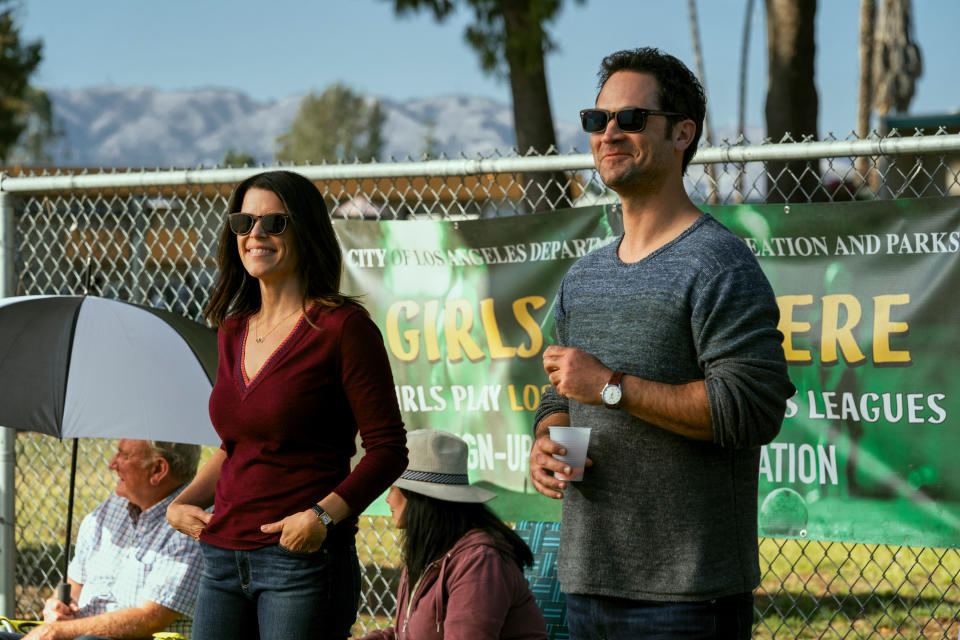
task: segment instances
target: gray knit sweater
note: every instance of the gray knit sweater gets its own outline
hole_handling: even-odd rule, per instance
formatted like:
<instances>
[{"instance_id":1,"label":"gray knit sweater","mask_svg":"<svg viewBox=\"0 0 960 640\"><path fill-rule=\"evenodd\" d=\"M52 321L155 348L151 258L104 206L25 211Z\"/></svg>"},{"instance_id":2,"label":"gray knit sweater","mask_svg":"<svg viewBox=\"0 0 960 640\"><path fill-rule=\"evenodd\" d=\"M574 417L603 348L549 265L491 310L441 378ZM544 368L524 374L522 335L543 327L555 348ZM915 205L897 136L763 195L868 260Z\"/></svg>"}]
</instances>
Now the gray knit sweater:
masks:
<instances>
[{"instance_id":1,"label":"gray knit sweater","mask_svg":"<svg viewBox=\"0 0 960 640\"><path fill-rule=\"evenodd\" d=\"M698 601L752 590L759 582L757 507L759 447L778 435L788 397L795 391L789 380L777 324L779 315L773 291L746 245L706 213L679 237L637 263L625 264L616 256L619 240L580 259L564 277L554 308L558 343L591 353L612 369L650 380L673 384L705 379L715 435L711 443L681 437L620 411L569 401L548 389L538 409L534 424L553 412L569 412L572 426L592 426L588 455L594 460L581 482L570 482L563 501L559 575L563 592L663 601Z\"/></svg>"}]
</instances>

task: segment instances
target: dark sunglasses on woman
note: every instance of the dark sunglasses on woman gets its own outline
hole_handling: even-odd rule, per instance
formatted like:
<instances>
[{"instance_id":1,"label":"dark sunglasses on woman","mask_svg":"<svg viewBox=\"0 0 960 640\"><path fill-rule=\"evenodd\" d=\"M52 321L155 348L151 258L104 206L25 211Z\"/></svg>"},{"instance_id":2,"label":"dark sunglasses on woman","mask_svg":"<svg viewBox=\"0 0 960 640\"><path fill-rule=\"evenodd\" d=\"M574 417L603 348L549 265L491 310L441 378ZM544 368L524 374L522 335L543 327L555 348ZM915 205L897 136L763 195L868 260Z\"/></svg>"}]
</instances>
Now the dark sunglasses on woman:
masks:
<instances>
[{"instance_id":1,"label":"dark sunglasses on woman","mask_svg":"<svg viewBox=\"0 0 960 640\"><path fill-rule=\"evenodd\" d=\"M653 110L635 107L631 107L614 112L603 109L584 109L580 111L581 122L584 131L590 133L599 133L604 131L611 119L615 118L619 129L624 132L642 132L645 128L648 116L655 115L670 117L685 117L684 114L678 113Z\"/></svg>"},{"instance_id":2,"label":"dark sunglasses on woman","mask_svg":"<svg viewBox=\"0 0 960 640\"><path fill-rule=\"evenodd\" d=\"M270 235L279 235L283 233L287 226L289 215L285 213L272 213L259 216L246 213L230 213L228 217L230 229L237 235L243 236L249 234L258 219L260 220L263 231Z\"/></svg>"}]
</instances>

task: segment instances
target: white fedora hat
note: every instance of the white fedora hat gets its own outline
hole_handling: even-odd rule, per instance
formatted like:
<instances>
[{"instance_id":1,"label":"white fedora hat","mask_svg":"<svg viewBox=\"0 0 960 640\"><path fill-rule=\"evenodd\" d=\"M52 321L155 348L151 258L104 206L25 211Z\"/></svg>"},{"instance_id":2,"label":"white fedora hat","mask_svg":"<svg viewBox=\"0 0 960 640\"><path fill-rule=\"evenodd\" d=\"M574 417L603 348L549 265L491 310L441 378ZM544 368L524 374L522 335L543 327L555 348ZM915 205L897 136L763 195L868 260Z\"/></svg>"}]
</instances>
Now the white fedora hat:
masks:
<instances>
[{"instance_id":1,"label":"white fedora hat","mask_svg":"<svg viewBox=\"0 0 960 640\"><path fill-rule=\"evenodd\" d=\"M467 473L468 446L461 438L443 431L426 429L408 432L407 436L408 458L408 467L394 483L397 487L433 498L454 502L471 503L483 503L495 498L497 494L469 484Z\"/></svg>"}]
</instances>

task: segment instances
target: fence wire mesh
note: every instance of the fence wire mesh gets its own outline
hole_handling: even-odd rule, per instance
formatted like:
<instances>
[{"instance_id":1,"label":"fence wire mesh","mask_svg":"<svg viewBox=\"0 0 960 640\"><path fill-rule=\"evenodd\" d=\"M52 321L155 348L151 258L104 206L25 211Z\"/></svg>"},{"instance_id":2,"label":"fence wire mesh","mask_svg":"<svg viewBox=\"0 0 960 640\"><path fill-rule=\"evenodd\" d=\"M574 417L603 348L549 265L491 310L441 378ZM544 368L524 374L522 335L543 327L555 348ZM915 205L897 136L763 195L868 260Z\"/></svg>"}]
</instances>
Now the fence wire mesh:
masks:
<instances>
[{"instance_id":1,"label":"fence wire mesh","mask_svg":"<svg viewBox=\"0 0 960 640\"><path fill-rule=\"evenodd\" d=\"M4 180L1 190L11 192L15 223L14 236L16 295L92 293L157 306L200 320L214 277L217 234L235 178L223 179L224 170L195 170L180 184L161 171L144 175L113 171L31 171ZM955 638L958 628L960 556L957 550L761 538L762 585L757 589L755 638ZM494 155L457 169L449 162L289 167L315 177L333 217L379 220L488 218L616 201L583 155L522 158ZM944 131L919 138L918 152L842 155L854 139L821 141L807 151L789 141L752 147L743 142L700 152L713 166L712 172L695 159L684 182L694 201L713 204L826 202L858 199L939 196L960 193L960 143ZM36 618L62 578L70 444L23 432L16 440L16 616ZM363 595L357 633L391 623L400 565L399 536L386 517L363 517L357 540L363 569ZM76 522L114 489L115 479L106 466L116 444L111 441L80 441ZM786 158L733 162L724 157L759 157L790 148L802 149ZM511 171L476 170L512 158ZM97 176L96 187L67 177ZM948 152L937 152L945 139L952 141Z\"/></svg>"}]
</instances>

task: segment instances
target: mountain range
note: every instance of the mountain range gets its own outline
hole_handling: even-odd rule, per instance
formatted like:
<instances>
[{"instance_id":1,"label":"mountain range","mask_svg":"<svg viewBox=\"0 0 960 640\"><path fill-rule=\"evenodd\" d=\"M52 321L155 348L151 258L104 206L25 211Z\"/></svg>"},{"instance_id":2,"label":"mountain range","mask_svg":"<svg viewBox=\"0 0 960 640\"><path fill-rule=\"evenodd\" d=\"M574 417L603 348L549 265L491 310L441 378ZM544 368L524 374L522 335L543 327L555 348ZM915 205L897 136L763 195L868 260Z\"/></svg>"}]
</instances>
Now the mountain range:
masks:
<instances>
[{"instance_id":1,"label":"mountain range","mask_svg":"<svg viewBox=\"0 0 960 640\"><path fill-rule=\"evenodd\" d=\"M94 167L190 167L218 165L228 149L249 154L259 163L273 163L277 137L287 131L297 112L302 95L267 102L254 100L241 91L231 89L161 90L149 87L107 87L48 91L53 105L54 123L63 134L51 148L54 165ZM515 146L511 107L485 98L457 95L449 95L398 102L381 98L384 146L379 160L420 159L431 138L434 151L449 157L506 154ZM589 151L587 135L582 132L576 122L554 120L560 153Z\"/></svg>"}]
</instances>

